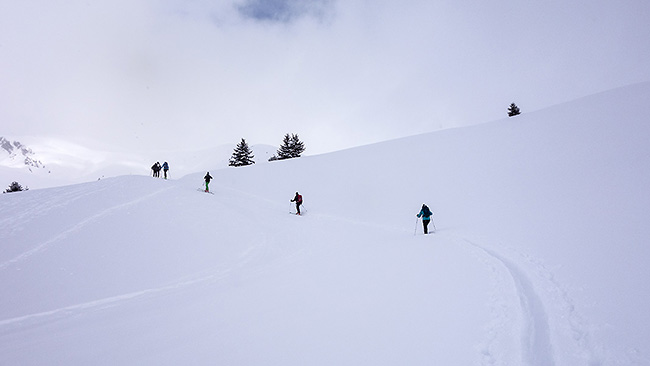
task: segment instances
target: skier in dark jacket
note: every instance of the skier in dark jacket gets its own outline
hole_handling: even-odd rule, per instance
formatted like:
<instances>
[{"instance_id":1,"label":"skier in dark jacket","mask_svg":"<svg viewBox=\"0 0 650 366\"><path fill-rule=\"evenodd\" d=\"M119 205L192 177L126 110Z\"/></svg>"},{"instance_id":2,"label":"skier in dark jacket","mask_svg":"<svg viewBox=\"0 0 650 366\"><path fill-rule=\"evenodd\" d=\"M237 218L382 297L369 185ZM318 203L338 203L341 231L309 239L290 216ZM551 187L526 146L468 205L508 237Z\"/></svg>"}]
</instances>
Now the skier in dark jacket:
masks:
<instances>
[{"instance_id":1,"label":"skier in dark jacket","mask_svg":"<svg viewBox=\"0 0 650 366\"><path fill-rule=\"evenodd\" d=\"M423 204L421 210L417 215L418 218L422 217L423 226L424 230L424 234L428 234L428 226L430 222L433 215L433 214L426 204Z\"/></svg>"},{"instance_id":2,"label":"skier in dark jacket","mask_svg":"<svg viewBox=\"0 0 650 366\"><path fill-rule=\"evenodd\" d=\"M169 169L169 166L167 162L166 161L162 164L162 168L164 173L164 179L167 179L167 173Z\"/></svg>"},{"instance_id":3,"label":"skier in dark jacket","mask_svg":"<svg viewBox=\"0 0 650 366\"><path fill-rule=\"evenodd\" d=\"M204 176L205 184L205 192L209 192L209 186L208 188L211 179L214 179L210 175L208 171L205 177Z\"/></svg>"},{"instance_id":4,"label":"skier in dark jacket","mask_svg":"<svg viewBox=\"0 0 650 366\"><path fill-rule=\"evenodd\" d=\"M295 195L295 196L291 201L291 202L295 202L296 205L297 215L301 215L300 206L302 205L303 201L302 197L297 191Z\"/></svg>"},{"instance_id":5,"label":"skier in dark jacket","mask_svg":"<svg viewBox=\"0 0 650 366\"><path fill-rule=\"evenodd\" d=\"M161 169L160 163L158 162L156 162L151 168L153 171L153 177L159 177L159 173Z\"/></svg>"}]
</instances>

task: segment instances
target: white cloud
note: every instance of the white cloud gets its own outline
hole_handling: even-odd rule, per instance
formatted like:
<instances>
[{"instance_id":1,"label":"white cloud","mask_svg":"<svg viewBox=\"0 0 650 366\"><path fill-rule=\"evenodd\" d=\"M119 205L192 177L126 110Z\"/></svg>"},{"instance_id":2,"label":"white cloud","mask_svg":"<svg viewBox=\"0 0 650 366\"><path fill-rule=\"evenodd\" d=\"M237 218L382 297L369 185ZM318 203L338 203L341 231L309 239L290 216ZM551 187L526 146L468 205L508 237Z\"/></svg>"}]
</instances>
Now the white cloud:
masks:
<instances>
[{"instance_id":1,"label":"white cloud","mask_svg":"<svg viewBox=\"0 0 650 366\"><path fill-rule=\"evenodd\" d=\"M254 0L194 1L70 1L5 2L0 7L0 119L5 135L50 134L65 137L88 137L134 149L178 147L179 141L191 141L200 145L235 144L242 136L252 143L278 144L286 132L298 133L305 141L310 154L442 128L486 121L504 116L511 101L528 111L614 87L650 79L650 48L643 14L649 14L650 5L640 0L618 5L603 1L586 4L501 2L468 4L451 1L305 1L291 0L263 2Z\"/></svg>"}]
</instances>

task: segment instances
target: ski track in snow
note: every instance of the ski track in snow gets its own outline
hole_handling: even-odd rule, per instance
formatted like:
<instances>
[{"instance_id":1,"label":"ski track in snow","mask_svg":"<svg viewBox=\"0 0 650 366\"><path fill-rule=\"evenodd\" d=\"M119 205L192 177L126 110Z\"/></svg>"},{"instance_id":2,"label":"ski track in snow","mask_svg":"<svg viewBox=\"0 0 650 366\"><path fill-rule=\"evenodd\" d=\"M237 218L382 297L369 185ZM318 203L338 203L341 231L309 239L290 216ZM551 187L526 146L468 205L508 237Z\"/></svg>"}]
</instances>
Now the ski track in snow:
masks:
<instances>
[{"instance_id":1,"label":"ski track in snow","mask_svg":"<svg viewBox=\"0 0 650 366\"><path fill-rule=\"evenodd\" d=\"M24 200L17 200L12 203L3 203L5 211L12 212L12 215L0 220L0 228L11 235L17 231L24 230L24 228L13 224L17 222L25 222L37 217L46 217L52 210L63 207L86 197L108 190L110 186L102 187L98 187L95 191L86 189L82 186L73 186L68 189L54 188L46 194L35 190L32 194L39 195L39 199L25 202Z\"/></svg>"},{"instance_id":2,"label":"ski track in snow","mask_svg":"<svg viewBox=\"0 0 650 366\"><path fill-rule=\"evenodd\" d=\"M174 188L174 186L170 186L156 191L149 194L127 202L113 206L87 218L79 222L71 227L48 240L17 256L0 264L0 270L4 270L4 269L46 249L55 243L67 237L71 234L79 230L85 226L106 216L124 208L134 205L163 193L168 190Z\"/></svg>"},{"instance_id":3,"label":"ski track in snow","mask_svg":"<svg viewBox=\"0 0 650 366\"><path fill-rule=\"evenodd\" d=\"M27 325L35 325L66 318L83 313L102 310L116 307L137 299L161 296L186 289L198 285L210 283L215 283L229 277L233 272L249 263L255 257L254 253L258 252L262 245L262 243L249 248L241 254L239 262L234 266L215 270L208 274L199 275L193 278L183 279L173 283L160 287L147 289L68 306L56 309L2 320L0 320L0 333L8 333L13 329L23 328Z\"/></svg>"},{"instance_id":4,"label":"ski track in snow","mask_svg":"<svg viewBox=\"0 0 650 366\"><path fill-rule=\"evenodd\" d=\"M6 334L15 329L23 328L28 325L32 326L62 319L81 314L117 307L135 300L165 295L187 289L194 286L219 282L231 276L238 270L257 259L265 261L263 265L251 274L259 274L271 268L285 265L289 262L296 262L305 251L304 247L289 252L271 253L275 257L270 260L268 250L269 238L266 234L262 236L256 243L240 254L237 264L226 268L216 269L207 274L205 273L179 279L175 282L160 287L147 289L91 301L46 311L0 320L0 333ZM17 263L45 250L53 244L63 239L88 224L116 211L139 203L161 194L176 186L171 186L158 190L147 195L106 209L76 224L52 238L23 253L12 259L0 264L0 271L11 265ZM248 217L246 213L241 213L242 217ZM287 231L287 235L291 234Z\"/></svg>"},{"instance_id":5,"label":"ski track in snow","mask_svg":"<svg viewBox=\"0 0 650 366\"><path fill-rule=\"evenodd\" d=\"M9 330L11 326L24 327L28 322L32 324L47 321L45 320L61 319L81 312L85 312L95 310L101 310L114 307L131 300L151 296L163 294L186 288L193 285L210 282L215 282L227 277L230 271L228 270L219 273L175 283L166 286L138 291L97 300L33 314L7 319L0 321L0 328L4 328L5 332Z\"/></svg>"},{"instance_id":6,"label":"ski track in snow","mask_svg":"<svg viewBox=\"0 0 650 366\"><path fill-rule=\"evenodd\" d=\"M520 321L516 326L520 328L521 356L521 363L534 366L543 365L556 365L551 336L551 324L541 296L537 292L530 278L518 264L493 250L465 238L460 239L490 266L494 273L504 273L499 282L506 280L514 286L515 296L519 299ZM160 287L147 289L68 306L52 310L0 320L0 332L5 333L30 325L37 325L82 314L116 307L134 300L162 296L198 285L218 282L228 277L235 271L255 259L267 254L268 237L264 236L257 243L241 254L240 260L234 267L218 269L209 274L198 275L193 278L181 279L173 283ZM567 323L577 350L590 365L600 365L595 356L584 321L577 313L566 291L562 289L552 273L539 263L522 254L517 253L539 270L537 275L548 282L553 299L568 315L563 321ZM152 198L174 187L164 188L133 200L108 208L79 222L61 233L12 259L0 264L0 270L8 267L44 250L87 225L119 210ZM506 314L508 305L496 302L492 305L497 309L496 319L492 322L489 339L483 349L483 365L500 365L499 354L495 354L495 346L504 323L514 320ZM277 265L281 262L295 261L300 252L284 253L263 267ZM349 219L322 215L324 219L345 221L349 223ZM219 203L225 206L237 206L227 201ZM370 225L366 222L352 222L357 225ZM245 218L248 212L236 212ZM260 198L251 195L248 199ZM257 272L264 271L261 267Z\"/></svg>"},{"instance_id":7,"label":"ski track in snow","mask_svg":"<svg viewBox=\"0 0 650 366\"><path fill-rule=\"evenodd\" d=\"M37 313L30 314L12 318L0 320L0 334L7 334L16 329L22 329L28 326L33 326L84 314L122 306L135 300L151 298L167 295L190 289L195 286L217 283L232 276L240 270L254 261L260 259L264 260L264 265L251 272L254 275L262 275L265 271L275 267L284 266L291 262L295 262L305 251L304 247L289 253L285 253L269 261L265 248L269 245L267 237L263 237L254 245L246 249L239 255L239 259L235 265L212 270L208 273L199 274L191 277L180 278L175 282L162 286L109 297ZM161 192L156 192L148 196L152 196Z\"/></svg>"},{"instance_id":8,"label":"ski track in snow","mask_svg":"<svg viewBox=\"0 0 650 366\"><path fill-rule=\"evenodd\" d=\"M548 285L546 289L550 296L552 296L553 304L560 309L561 312L565 314L561 319L568 334L567 336L575 342L576 350L576 354L586 361L589 366L598 366L606 363L603 358L596 349L591 338L590 326L587 322L577 310L573 301L566 290L558 281L553 273L549 270L539 261L525 254L520 253L513 249L511 249L529 263L536 269L538 277L546 281Z\"/></svg>"},{"instance_id":9,"label":"ski track in snow","mask_svg":"<svg viewBox=\"0 0 650 366\"><path fill-rule=\"evenodd\" d=\"M549 331L549 323L543 304L527 276L518 266L497 253L467 239L462 240L474 249L484 253L492 262L496 262L496 266L492 265L493 271L497 271L497 267L505 268L508 275L514 286L516 295L519 300L521 315L521 352L522 362L527 365L555 365L552 350ZM496 356L492 356L488 345L484 352L489 364L494 364Z\"/></svg>"},{"instance_id":10,"label":"ski track in snow","mask_svg":"<svg viewBox=\"0 0 650 366\"><path fill-rule=\"evenodd\" d=\"M541 297L537 292L532 282L526 273L517 264L494 251L465 238L461 239L472 248L487 255L486 265L489 261L497 264L492 266L494 272L498 272L497 267L505 268L507 275L513 283L516 295L519 300L521 315L521 352L522 362L527 365L547 366L556 364L551 337L551 323ZM567 315L555 321L562 321L569 330L571 338L575 343L575 352L591 366L595 366L603 364L596 357L585 322L577 312L567 293L557 281L551 272L538 262L532 260L526 255L518 254L537 268L539 276L547 281L554 301ZM488 365L496 365L498 356L492 354L491 345L487 344L483 352ZM488 343L495 343L499 329L503 324L492 324L492 336ZM512 321L501 313L497 317L496 323Z\"/></svg>"}]
</instances>

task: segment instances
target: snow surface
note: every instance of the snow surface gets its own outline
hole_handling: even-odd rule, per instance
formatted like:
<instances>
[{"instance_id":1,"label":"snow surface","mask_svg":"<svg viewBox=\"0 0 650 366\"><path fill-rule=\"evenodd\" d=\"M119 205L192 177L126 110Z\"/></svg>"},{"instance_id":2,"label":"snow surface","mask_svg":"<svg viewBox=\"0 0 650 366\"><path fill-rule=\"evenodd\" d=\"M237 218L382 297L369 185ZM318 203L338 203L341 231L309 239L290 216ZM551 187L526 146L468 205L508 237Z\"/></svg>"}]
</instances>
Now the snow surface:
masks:
<instances>
[{"instance_id":1,"label":"snow surface","mask_svg":"<svg viewBox=\"0 0 650 366\"><path fill-rule=\"evenodd\" d=\"M650 84L645 82L544 110L472 127L443 131L332 153L241 168L211 169L213 195L200 192L204 171L167 181L142 175L122 176L88 183L0 195L0 365L600 365L650 365L649 217ZM435 212L436 233L425 236L415 216L424 202ZM305 216L289 215L295 190L305 197Z\"/></svg>"},{"instance_id":2,"label":"snow surface","mask_svg":"<svg viewBox=\"0 0 650 366\"><path fill-rule=\"evenodd\" d=\"M171 167L168 173L171 177L181 177L209 166L220 168L226 168L236 144L219 146L211 148L200 148L179 142L179 148L154 151L123 151L116 147L89 140L72 142L58 137L48 137L22 136L10 138L10 141L18 141L25 144L35 152L33 157L44 164L41 168L24 165L24 158L13 158L5 151L0 148L0 183L6 188L14 181L31 189L40 189L93 181L104 178L122 175L145 175L151 173L151 166L157 161L161 163L167 161ZM266 163L271 156L275 154L277 147L261 144L251 145L257 164Z\"/></svg>"}]
</instances>

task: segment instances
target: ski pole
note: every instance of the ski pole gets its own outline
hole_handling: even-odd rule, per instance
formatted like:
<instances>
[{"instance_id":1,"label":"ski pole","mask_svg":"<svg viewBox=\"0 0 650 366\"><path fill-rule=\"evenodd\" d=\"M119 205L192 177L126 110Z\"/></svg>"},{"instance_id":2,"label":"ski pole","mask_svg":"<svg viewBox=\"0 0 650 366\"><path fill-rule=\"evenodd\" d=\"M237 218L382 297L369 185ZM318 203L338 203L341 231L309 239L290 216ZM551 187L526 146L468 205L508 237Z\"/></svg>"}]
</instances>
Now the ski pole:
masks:
<instances>
[{"instance_id":1,"label":"ski pole","mask_svg":"<svg viewBox=\"0 0 650 366\"><path fill-rule=\"evenodd\" d=\"M414 236L416 236L417 228L418 223L419 219L417 216L416 219L414 231Z\"/></svg>"},{"instance_id":2,"label":"ski pole","mask_svg":"<svg viewBox=\"0 0 650 366\"><path fill-rule=\"evenodd\" d=\"M433 219L433 213L431 217L431 222L433 226L434 230L434 234L437 230Z\"/></svg>"}]
</instances>

